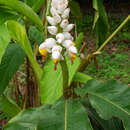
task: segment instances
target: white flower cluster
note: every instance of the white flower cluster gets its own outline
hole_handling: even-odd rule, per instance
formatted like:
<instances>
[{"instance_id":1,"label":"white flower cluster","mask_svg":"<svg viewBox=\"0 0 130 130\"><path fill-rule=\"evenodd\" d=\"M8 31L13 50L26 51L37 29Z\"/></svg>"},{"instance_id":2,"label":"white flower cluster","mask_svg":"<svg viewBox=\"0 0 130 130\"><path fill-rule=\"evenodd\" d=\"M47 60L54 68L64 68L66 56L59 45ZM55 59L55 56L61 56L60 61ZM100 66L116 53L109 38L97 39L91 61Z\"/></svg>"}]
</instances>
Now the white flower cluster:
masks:
<instances>
[{"instance_id":1,"label":"white flower cluster","mask_svg":"<svg viewBox=\"0 0 130 130\"><path fill-rule=\"evenodd\" d=\"M55 39L53 38L49 38L44 41L45 42L41 44L39 48L39 52L45 57L47 54L48 53L52 53L52 58L55 64L57 64L60 60L64 60L63 55L66 54L68 55L72 62L76 57L77 53L77 48L76 50L75 43L73 41L74 39L70 33L69 32L73 29L74 25L75 24L69 24L68 17L69 19L70 8L66 8L68 7L68 0L52 0L51 5L50 11L51 15L52 16L47 16L48 23L52 26L48 26L48 32L52 35L54 35ZM65 49L67 53L64 53L64 51Z\"/></svg>"}]
</instances>

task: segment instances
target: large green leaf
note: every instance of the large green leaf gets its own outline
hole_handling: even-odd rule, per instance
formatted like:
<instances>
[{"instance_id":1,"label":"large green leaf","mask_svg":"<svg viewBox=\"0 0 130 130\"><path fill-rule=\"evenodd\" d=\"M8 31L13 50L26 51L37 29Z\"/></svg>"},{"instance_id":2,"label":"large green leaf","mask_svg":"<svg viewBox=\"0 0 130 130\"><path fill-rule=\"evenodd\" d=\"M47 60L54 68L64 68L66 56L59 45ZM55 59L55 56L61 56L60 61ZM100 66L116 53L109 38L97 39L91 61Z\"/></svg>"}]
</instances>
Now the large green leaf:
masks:
<instances>
[{"instance_id":1,"label":"large green leaf","mask_svg":"<svg viewBox=\"0 0 130 130\"><path fill-rule=\"evenodd\" d=\"M0 62L1 64L1 59L5 51L5 50L8 45L10 41L10 36L6 25L5 24L1 24L3 25L0 25Z\"/></svg>"},{"instance_id":2,"label":"large green leaf","mask_svg":"<svg viewBox=\"0 0 130 130\"><path fill-rule=\"evenodd\" d=\"M20 24L18 22L14 21L8 21L7 26L8 24L8 28L13 39L17 41L23 49L28 57L33 68L36 75L38 81L40 82L41 77L42 73L42 71L40 67L36 61L34 57L34 55L30 44L27 36L25 28Z\"/></svg>"},{"instance_id":3,"label":"large green leaf","mask_svg":"<svg viewBox=\"0 0 130 130\"><path fill-rule=\"evenodd\" d=\"M63 93L62 82L62 73L60 65L59 64L56 71L54 71L54 65L51 59L50 61L48 61L45 65L43 71L43 75L44 73L42 80L41 79L41 84L40 93L43 105L44 104L53 104L57 99L61 97ZM71 65L69 60L67 57L67 63L69 70L69 85L71 84L73 77L75 74L78 67L80 63L80 59L78 58L75 60L73 65Z\"/></svg>"},{"instance_id":4,"label":"large green leaf","mask_svg":"<svg viewBox=\"0 0 130 130\"><path fill-rule=\"evenodd\" d=\"M93 28L95 31L97 35L98 39L98 45L101 45L106 39L108 31L109 26L108 21L107 15L103 4L103 0L93 0L93 7L95 10L95 16L94 21Z\"/></svg>"},{"instance_id":5,"label":"large green leaf","mask_svg":"<svg viewBox=\"0 0 130 130\"><path fill-rule=\"evenodd\" d=\"M18 15L14 13L7 9L3 8L0 7L0 24L2 24L8 20L15 19L13 20L17 20L18 16Z\"/></svg>"},{"instance_id":6,"label":"large green leaf","mask_svg":"<svg viewBox=\"0 0 130 130\"><path fill-rule=\"evenodd\" d=\"M113 117L117 117L121 119L123 121L124 127L126 130L130 130L130 122L129 124L130 118L130 87L127 86L120 83L116 81L110 81L106 83L102 83L98 81L94 80L92 80L88 82L82 89L80 93L82 96L88 93L88 96L92 105L96 110L101 117L105 119L109 119Z\"/></svg>"},{"instance_id":7,"label":"large green leaf","mask_svg":"<svg viewBox=\"0 0 130 130\"><path fill-rule=\"evenodd\" d=\"M1 95L0 98L0 102L1 106L0 110L6 114L7 116L12 117L16 116L21 110L18 106L4 95Z\"/></svg>"},{"instance_id":8,"label":"large green leaf","mask_svg":"<svg viewBox=\"0 0 130 130\"><path fill-rule=\"evenodd\" d=\"M37 25L42 32L43 27L42 22L39 17L33 10L34 9L32 9L24 3L20 1L16 0L0 0L0 5L8 7L13 10L19 13L24 16L26 16L29 20Z\"/></svg>"},{"instance_id":9,"label":"large green leaf","mask_svg":"<svg viewBox=\"0 0 130 130\"><path fill-rule=\"evenodd\" d=\"M7 86L9 82L14 74L18 69L21 64L23 63L25 55L24 51L22 50L18 44L9 44L9 46L8 46L4 55L2 59L2 61L0 65L0 93L1 95Z\"/></svg>"},{"instance_id":10,"label":"large green leaf","mask_svg":"<svg viewBox=\"0 0 130 130\"><path fill-rule=\"evenodd\" d=\"M64 102L62 101L60 101L50 109L50 108L41 107L36 109L29 109L22 112L15 117L9 121L5 127L5 130L27 130L25 129L34 130L34 129L41 130L64 130ZM85 110L83 106L77 101L68 101L66 105L67 113L66 112L67 120L67 129L65 130L92 130L90 123Z\"/></svg>"}]
</instances>

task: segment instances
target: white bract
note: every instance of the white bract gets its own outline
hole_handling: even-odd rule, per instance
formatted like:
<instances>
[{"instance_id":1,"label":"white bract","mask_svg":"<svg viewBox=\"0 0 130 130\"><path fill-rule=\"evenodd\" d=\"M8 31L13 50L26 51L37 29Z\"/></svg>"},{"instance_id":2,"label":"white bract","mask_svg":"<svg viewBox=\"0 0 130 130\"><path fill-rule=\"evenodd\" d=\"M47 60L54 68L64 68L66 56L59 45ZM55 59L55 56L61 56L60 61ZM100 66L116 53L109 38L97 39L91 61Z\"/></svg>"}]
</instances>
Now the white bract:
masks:
<instances>
[{"instance_id":1,"label":"white bract","mask_svg":"<svg viewBox=\"0 0 130 130\"><path fill-rule=\"evenodd\" d=\"M62 43L65 39L64 34L62 33L60 33L56 35L56 38L58 43Z\"/></svg>"},{"instance_id":2,"label":"white bract","mask_svg":"<svg viewBox=\"0 0 130 130\"><path fill-rule=\"evenodd\" d=\"M47 19L48 23L52 26L49 26L47 27L48 31L51 35L54 35L55 39L53 38L49 38L44 41L39 47L39 53L40 51L41 55L46 56L48 52L49 53L52 53L52 59L55 65L56 68L57 64L60 60L64 60L65 53L66 54L67 54L71 60L73 63L73 61L76 57L77 53L77 49L76 49L73 36L69 32L73 29L74 25L75 24L69 24L68 17L69 19L70 8L68 8L68 0L52 0L50 10L51 16L47 16Z\"/></svg>"}]
</instances>

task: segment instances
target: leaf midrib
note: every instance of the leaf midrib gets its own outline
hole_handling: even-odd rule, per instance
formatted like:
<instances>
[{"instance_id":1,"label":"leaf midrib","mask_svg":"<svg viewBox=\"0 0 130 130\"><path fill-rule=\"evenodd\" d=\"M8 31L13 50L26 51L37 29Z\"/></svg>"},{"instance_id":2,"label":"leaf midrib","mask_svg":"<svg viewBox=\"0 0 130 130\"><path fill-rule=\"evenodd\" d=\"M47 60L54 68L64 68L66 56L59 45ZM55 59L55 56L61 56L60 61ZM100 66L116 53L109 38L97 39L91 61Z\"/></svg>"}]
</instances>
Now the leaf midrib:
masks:
<instances>
[{"instance_id":1,"label":"leaf midrib","mask_svg":"<svg viewBox=\"0 0 130 130\"><path fill-rule=\"evenodd\" d=\"M87 90L88 93L102 99L107 102L111 104L121 110L125 113L130 116L130 113L128 112L118 105L113 103L112 101L105 98L104 97L92 92L88 91Z\"/></svg>"}]
</instances>

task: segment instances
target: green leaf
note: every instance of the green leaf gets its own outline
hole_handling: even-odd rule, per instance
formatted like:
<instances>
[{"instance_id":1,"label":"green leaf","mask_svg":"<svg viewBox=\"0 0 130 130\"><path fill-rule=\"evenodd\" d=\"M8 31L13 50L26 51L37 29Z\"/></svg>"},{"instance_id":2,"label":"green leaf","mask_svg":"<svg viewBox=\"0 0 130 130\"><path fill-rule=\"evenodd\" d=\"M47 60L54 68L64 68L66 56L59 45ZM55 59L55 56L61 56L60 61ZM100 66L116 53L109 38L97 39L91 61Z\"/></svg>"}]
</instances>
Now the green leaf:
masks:
<instances>
[{"instance_id":1,"label":"green leaf","mask_svg":"<svg viewBox=\"0 0 130 130\"><path fill-rule=\"evenodd\" d=\"M72 15L76 17L75 18L79 19L82 18L82 12L81 12L79 3L75 1L70 1L69 4L71 11Z\"/></svg>"},{"instance_id":2,"label":"green leaf","mask_svg":"<svg viewBox=\"0 0 130 130\"><path fill-rule=\"evenodd\" d=\"M7 86L8 86L9 82L13 76L16 71L17 71L19 67L24 61L25 54L22 49L21 49L19 45L15 44L9 44L9 46L8 46L4 55L2 59L2 61L0 65L0 94L2 94Z\"/></svg>"},{"instance_id":3,"label":"green leaf","mask_svg":"<svg viewBox=\"0 0 130 130\"><path fill-rule=\"evenodd\" d=\"M29 39L33 41L35 41L39 46L44 40L43 33L38 30L35 26L30 26L29 31Z\"/></svg>"},{"instance_id":4,"label":"green leaf","mask_svg":"<svg viewBox=\"0 0 130 130\"><path fill-rule=\"evenodd\" d=\"M130 40L130 32L126 32L122 33L122 35L126 38Z\"/></svg>"},{"instance_id":5,"label":"green leaf","mask_svg":"<svg viewBox=\"0 0 130 130\"><path fill-rule=\"evenodd\" d=\"M0 62L1 64L1 60L6 48L8 45L10 41L10 37L7 26L5 24L1 24L3 25L0 25Z\"/></svg>"},{"instance_id":6,"label":"green leaf","mask_svg":"<svg viewBox=\"0 0 130 130\"><path fill-rule=\"evenodd\" d=\"M65 102L61 101L59 102L51 108L42 107L38 108L25 110L20 113L15 117L8 122L4 129L5 130L27 130L25 129L34 130L34 129L41 130L64 130L64 103ZM83 106L77 101L68 101L66 106L67 110L67 130L92 130L90 122L88 118L85 110Z\"/></svg>"},{"instance_id":7,"label":"green leaf","mask_svg":"<svg viewBox=\"0 0 130 130\"><path fill-rule=\"evenodd\" d=\"M43 74L44 74L41 81L41 86L40 91L41 99L43 104L52 104L61 97L63 93L62 82L62 73L60 65L59 64L56 71L54 71L54 64L51 59L50 61L48 61L45 65L43 70ZM78 58L75 60L73 65L71 65L70 61L67 57L67 63L69 70L69 85L71 84L73 77L75 74L78 67L80 63L80 59Z\"/></svg>"},{"instance_id":8,"label":"green leaf","mask_svg":"<svg viewBox=\"0 0 130 130\"><path fill-rule=\"evenodd\" d=\"M98 81L94 80L92 80L88 82L81 91L83 97L87 92L88 94L88 96L92 105L96 110L100 116L104 119L109 119L113 117L117 117L121 119L123 122L125 130L129 130L130 128L130 122L129 124L130 118L130 87L129 87L118 82L113 80L106 83L102 83Z\"/></svg>"},{"instance_id":9,"label":"green leaf","mask_svg":"<svg viewBox=\"0 0 130 130\"><path fill-rule=\"evenodd\" d=\"M93 0L93 7L95 10L95 15L94 19L93 28L95 31L97 35L98 39L98 46L100 46L106 39L109 27L107 15L103 4L103 0Z\"/></svg>"},{"instance_id":10,"label":"green leaf","mask_svg":"<svg viewBox=\"0 0 130 130\"><path fill-rule=\"evenodd\" d=\"M2 95L1 94L0 99L1 108L0 108L2 112L4 112L7 116L12 117L16 116L21 110L18 106L19 105L17 105L12 101L5 96L6 95Z\"/></svg>"},{"instance_id":11,"label":"green leaf","mask_svg":"<svg viewBox=\"0 0 130 130\"><path fill-rule=\"evenodd\" d=\"M1 8L0 6L0 24L2 24L6 22L8 20L17 20L18 19L18 15L17 15L9 10L4 8Z\"/></svg>"},{"instance_id":12,"label":"green leaf","mask_svg":"<svg viewBox=\"0 0 130 130\"><path fill-rule=\"evenodd\" d=\"M83 42L84 34L82 31L78 36L76 40L76 46L79 51L81 47Z\"/></svg>"},{"instance_id":13,"label":"green leaf","mask_svg":"<svg viewBox=\"0 0 130 130\"><path fill-rule=\"evenodd\" d=\"M37 25L42 32L43 28L42 22L39 17L33 10L34 9L32 9L24 3L20 1L16 0L0 0L0 5L8 7L14 11L17 11L15 12L22 14L20 15L26 16L29 20Z\"/></svg>"},{"instance_id":14,"label":"green leaf","mask_svg":"<svg viewBox=\"0 0 130 130\"><path fill-rule=\"evenodd\" d=\"M32 9L36 12L38 12L43 5L43 3L44 5L46 0L36 0L38 1L34 1L36 2L32 7Z\"/></svg>"},{"instance_id":15,"label":"green leaf","mask_svg":"<svg viewBox=\"0 0 130 130\"><path fill-rule=\"evenodd\" d=\"M93 78L91 78L91 77L83 73L77 72L76 72L73 78L74 83L75 82L86 83Z\"/></svg>"},{"instance_id":16,"label":"green leaf","mask_svg":"<svg viewBox=\"0 0 130 130\"><path fill-rule=\"evenodd\" d=\"M34 55L30 44L27 36L25 28L20 24L18 22L14 21L8 21L7 26L8 24L8 28L13 39L17 41L23 49L28 57L34 71L37 79L38 81L39 83L42 75L42 70L34 58Z\"/></svg>"},{"instance_id":17,"label":"green leaf","mask_svg":"<svg viewBox=\"0 0 130 130\"><path fill-rule=\"evenodd\" d=\"M112 119L108 120L104 120L100 117L99 116L95 109L92 107L89 101L88 97L86 97L81 100L83 101L81 101L86 110L87 113L91 121L92 125L94 129L95 130L124 130L122 121L118 118L116 117L117 118L113 117Z\"/></svg>"}]
</instances>

